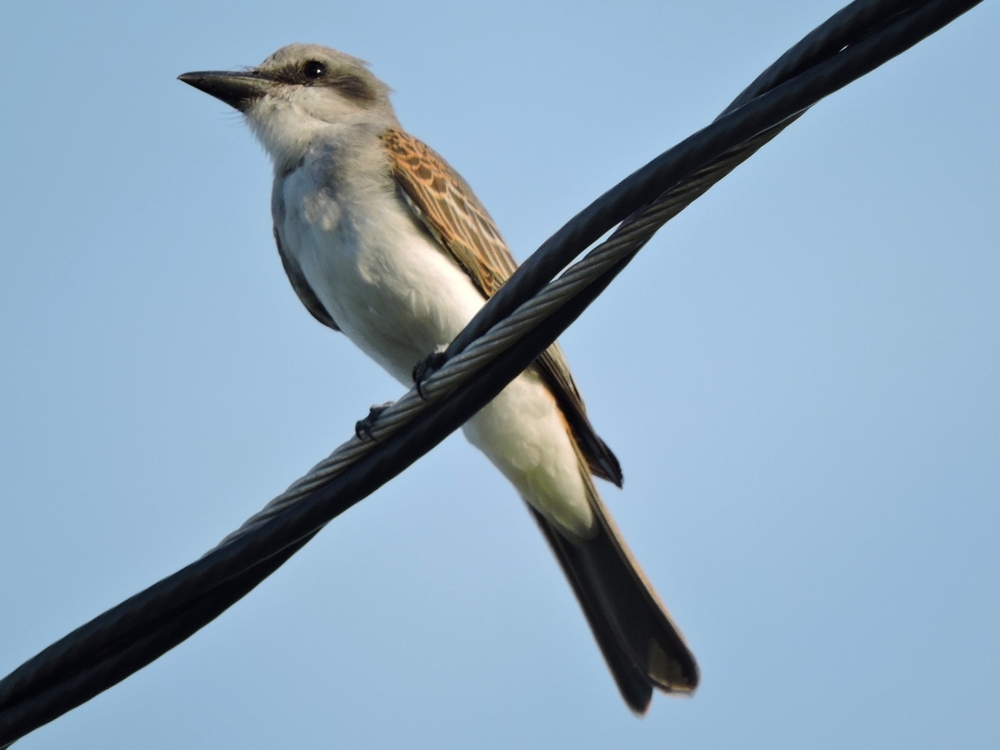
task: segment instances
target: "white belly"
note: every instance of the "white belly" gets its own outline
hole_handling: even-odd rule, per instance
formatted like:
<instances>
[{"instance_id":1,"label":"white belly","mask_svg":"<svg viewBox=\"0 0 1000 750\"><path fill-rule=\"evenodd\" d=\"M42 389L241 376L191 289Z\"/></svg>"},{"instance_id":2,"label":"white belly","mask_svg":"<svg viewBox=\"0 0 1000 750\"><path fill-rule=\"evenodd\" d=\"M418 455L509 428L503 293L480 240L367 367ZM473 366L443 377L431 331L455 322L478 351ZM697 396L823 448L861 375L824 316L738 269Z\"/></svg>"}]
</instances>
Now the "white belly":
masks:
<instances>
[{"instance_id":1,"label":"white belly","mask_svg":"<svg viewBox=\"0 0 1000 750\"><path fill-rule=\"evenodd\" d=\"M283 247L298 263L309 285L342 331L358 346L405 386L410 387L413 365L440 345L449 343L484 304L484 300L467 275L430 237L416 229L407 209L395 195L368 195L363 214L351 209L348 201L337 202L327 191L315 189L306 176L291 175L284 183L284 222L279 228ZM572 534L586 536L594 523L580 460L554 399L535 372L522 374L463 427L466 437L489 457L529 503Z\"/></svg>"}]
</instances>

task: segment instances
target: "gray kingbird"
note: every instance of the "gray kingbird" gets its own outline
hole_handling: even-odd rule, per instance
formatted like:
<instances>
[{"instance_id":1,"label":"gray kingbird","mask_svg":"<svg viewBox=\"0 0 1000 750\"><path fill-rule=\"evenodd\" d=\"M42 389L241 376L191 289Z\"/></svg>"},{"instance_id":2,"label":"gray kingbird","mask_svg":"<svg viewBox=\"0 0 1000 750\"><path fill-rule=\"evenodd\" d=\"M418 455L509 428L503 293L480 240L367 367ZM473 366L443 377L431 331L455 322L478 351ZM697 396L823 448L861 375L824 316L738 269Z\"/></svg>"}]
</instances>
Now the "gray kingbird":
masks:
<instances>
[{"instance_id":1,"label":"gray kingbird","mask_svg":"<svg viewBox=\"0 0 1000 750\"><path fill-rule=\"evenodd\" d=\"M401 128L389 99L389 89L361 60L322 46L294 44L277 51L256 68L237 72L191 72L179 79L237 108L273 160L274 176L271 208L278 251L292 286L307 310L322 324L345 335L407 388L415 365L429 353L450 342L518 267L496 226L467 183L439 155ZM491 460L523 497L565 572L625 701L637 715L646 712L654 687L670 693L692 693L698 684L697 663L669 614L631 554L593 483L592 474L621 486L622 476L616 457L593 430L561 349L555 343L462 428L467 438Z\"/></svg>"}]
</instances>

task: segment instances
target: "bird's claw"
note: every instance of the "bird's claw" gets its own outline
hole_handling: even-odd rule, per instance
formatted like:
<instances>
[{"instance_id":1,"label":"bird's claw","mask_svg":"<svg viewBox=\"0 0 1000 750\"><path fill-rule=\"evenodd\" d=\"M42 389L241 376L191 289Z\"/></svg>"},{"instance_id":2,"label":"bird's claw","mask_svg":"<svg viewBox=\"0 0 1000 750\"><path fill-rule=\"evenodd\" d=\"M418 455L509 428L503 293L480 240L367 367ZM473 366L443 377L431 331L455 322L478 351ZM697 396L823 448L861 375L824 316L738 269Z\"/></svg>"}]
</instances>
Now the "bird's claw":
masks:
<instances>
[{"instance_id":1,"label":"bird's claw","mask_svg":"<svg viewBox=\"0 0 1000 750\"><path fill-rule=\"evenodd\" d=\"M363 419L356 422L355 427L355 431L356 437L360 440L367 438L374 442L376 439L372 431L375 423L379 417L387 408L391 406L394 402L387 402L383 404L371 406L368 416Z\"/></svg>"},{"instance_id":2,"label":"bird's claw","mask_svg":"<svg viewBox=\"0 0 1000 750\"><path fill-rule=\"evenodd\" d=\"M418 394L422 399L426 400L426 395L423 391L423 383L446 362L446 346L440 346L440 347L415 364L412 371L412 378L415 384Z\"/></svg>"}]
</instances>

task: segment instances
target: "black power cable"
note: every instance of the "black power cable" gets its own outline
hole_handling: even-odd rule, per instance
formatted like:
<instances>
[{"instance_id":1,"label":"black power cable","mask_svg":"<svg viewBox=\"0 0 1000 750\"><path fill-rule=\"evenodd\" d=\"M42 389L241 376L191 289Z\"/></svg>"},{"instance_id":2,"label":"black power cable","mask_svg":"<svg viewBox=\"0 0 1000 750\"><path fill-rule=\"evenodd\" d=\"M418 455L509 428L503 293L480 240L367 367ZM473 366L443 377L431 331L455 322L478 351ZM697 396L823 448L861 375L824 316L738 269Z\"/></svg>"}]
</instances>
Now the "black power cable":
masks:
<instances>
[{"instance_id":1,"label":"black power cable","mask_svg":"<svg viewBox=\"0 0 1000 750\"><path fill-rule=\"evenodd\" d=\"M243 537L221 547L87 623L33 657L0 682L0 748L65 713L132 674L190 636L245 595L313 537L329 521L411 465L485 405L582 313L649 239L640 237L627 255L472 378L372 451L369 455L300 502ZM751 84L716 121L663 154L604 194L545 242L491 300L451 345L446 356L453 356L536 293L588 246L612 228L647 206L668 194L680 211L817 101L859 78L954 20L981 0L933 0L924 3L895 0L859 0L842 9L787 52Z\"/></svg>"},{"instance_id":2,"label":"black power cable","mask_svg":"<svg viewBox=\"0 0 1000 750\"><path fill-rule=\"evenodd\" d=\"M542 245L489 301L450 345L445 356L454 356L547 283L582 251L618 223L732 147L802 111L899 54L958 17L982 0L903 2L899 0L856 0L811 32L760 75L712 124L697 132L631 174L576 215Z\"/></svg>"}]
</instances>

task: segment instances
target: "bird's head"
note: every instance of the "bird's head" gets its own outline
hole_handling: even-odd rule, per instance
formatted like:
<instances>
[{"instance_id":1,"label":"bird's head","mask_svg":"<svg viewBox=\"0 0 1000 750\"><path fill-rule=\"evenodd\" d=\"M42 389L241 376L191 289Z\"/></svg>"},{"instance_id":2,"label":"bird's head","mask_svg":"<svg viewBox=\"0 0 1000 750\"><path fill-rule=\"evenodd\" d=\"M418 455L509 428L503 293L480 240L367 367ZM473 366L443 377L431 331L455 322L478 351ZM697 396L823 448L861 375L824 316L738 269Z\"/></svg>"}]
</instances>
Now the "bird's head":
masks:
<instances>
[{"instance_id":1,"label":"bird's head","mask_svg":"<svg viewBox=\"0 0 1000 750\"><path fill-rule=\"evenodd\" d=\"M278 165L297 161L318 135L334 129L361 125L387 128L397 123L389 98L390 89L371 72L363 61L327 47L309 44L292 44L278 50L257 67L241 71L208 71L185 73L178 79L227 103L242 113L255 134Z\"/></svg>"}]
</instances>

